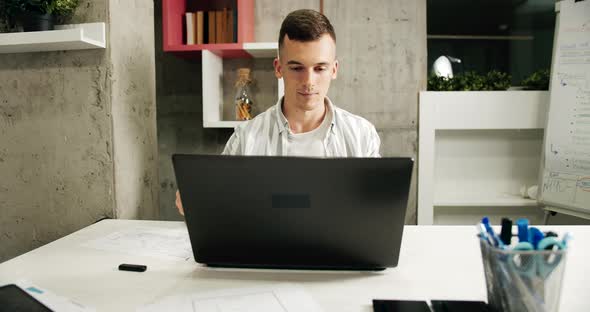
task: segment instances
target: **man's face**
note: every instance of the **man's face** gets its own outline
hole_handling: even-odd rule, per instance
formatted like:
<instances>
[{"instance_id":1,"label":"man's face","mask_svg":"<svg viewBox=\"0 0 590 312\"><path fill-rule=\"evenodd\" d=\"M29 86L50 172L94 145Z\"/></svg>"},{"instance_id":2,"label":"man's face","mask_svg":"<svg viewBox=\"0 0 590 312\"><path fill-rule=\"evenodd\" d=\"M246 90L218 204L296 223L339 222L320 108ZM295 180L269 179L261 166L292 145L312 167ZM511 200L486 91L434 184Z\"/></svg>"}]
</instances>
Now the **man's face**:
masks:
<instances>
[{"instance_id":1,"label":"man's face","mask_svg":"<svg viewBox=\"0 0 590 312\"><path fill-rule=\"evenodd\" d=\"M321 108L322 107L332 79L335 79L337 75L338 63L335 58L336 44L329 34L325 34L315 41L305 42L290 40L287 34L284 38L283 45L280 51L280 57L274 60L275 74L277 78L283 78L285 90L285 101L291 106L299 110L308 111Z\"/></svg>"}]
</instances>

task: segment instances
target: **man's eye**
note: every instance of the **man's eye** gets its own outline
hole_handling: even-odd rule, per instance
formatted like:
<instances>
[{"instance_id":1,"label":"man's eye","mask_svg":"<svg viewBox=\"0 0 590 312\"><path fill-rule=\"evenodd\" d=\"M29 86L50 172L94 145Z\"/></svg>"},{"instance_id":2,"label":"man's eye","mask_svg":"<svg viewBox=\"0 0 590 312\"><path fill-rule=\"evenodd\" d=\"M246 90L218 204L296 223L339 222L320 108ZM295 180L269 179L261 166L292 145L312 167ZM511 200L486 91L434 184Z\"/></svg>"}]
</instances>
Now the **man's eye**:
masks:
<instances>
[{"instance_id":1,"label":"man's eye","mask_svg":"<svg viewBox=\"0 0 590 312\"><path fill-rule=\"evenodd\" d=\"M325 67L317 67L315 70L319 72L323 72L324 71L328 69Z\"/></svg>"},{"instance_id":2,"label":"man's eye","mask_svg":"<svg viewBox=\"0 0 590 312\"><path fill-rule=\"evenodd\" d=\"M301 71L302 69L302 67L291 67L290 69L294 71Z\"/></svg>"}]
</instances>

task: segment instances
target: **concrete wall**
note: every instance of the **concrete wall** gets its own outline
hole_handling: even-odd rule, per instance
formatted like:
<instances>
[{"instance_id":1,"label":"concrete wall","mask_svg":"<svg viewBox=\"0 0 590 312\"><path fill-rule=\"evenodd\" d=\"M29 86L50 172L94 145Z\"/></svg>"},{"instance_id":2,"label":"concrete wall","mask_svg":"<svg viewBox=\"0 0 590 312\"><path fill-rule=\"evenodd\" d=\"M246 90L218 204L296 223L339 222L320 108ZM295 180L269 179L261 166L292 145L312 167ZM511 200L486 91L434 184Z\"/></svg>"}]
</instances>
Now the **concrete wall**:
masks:
<instances>
[{"instance_id":1,"label":"concrete wall","mask_svg":"<svg viewBox=\"0 0 590 312\"><path fill-rule=\"evenodd\" d=\"M153 49L151 0L134 1L146 4L146 9L115 13L109 13L109 7L122 9L117 1L97 0L82 0L71 23L106 22L110 30L117 30L110 25L118 26L132 15L135 31L148 33L132 47L119 45L126 39L115 31L107 31L108 48L95 50L7 54L0 54L0 177L0 262L32 249L84 227L105 216L142 217L155 216L155 204L157 200L155 158L155 125L153 91ZM123 153L136 156L141 165L155 168L140 171L141 178L129 180L119 179L115 172L123 169L132 162L118 155ZM137 116L121 113L133 104L142 109ZM115 191L121 196L127 193L131 198L126 202L121 199L117 209ZM136 78L137 91L126 94L127 86ZM130 134L124 124L132 121L137 130ZM140 147L138 143L144 140L149 147ZM144 116L144 110L150 107L150 116ZM139 202L143 205L140 212L137 208ZM134 141L126 147L119 146ZM122 140L133 135L133 139Z\"/></svg>"},{"instance_id":2,"label":"concrete wall","mask_svg":"<svg viewBox=\"0 0 590 312\"><path fill-rule=\"evenodd\" d=\"M174 153L186 153L219 154L223 149L225 143L233 131L229 129L204 129L202 121L202 87L200 59L185 59L177 57L169 53L164 53L162 49L162 6L161 1L155 1L155 11L154 15L155 35L156 83L157 119L159 163L159 173L160 219L167 220L181 220L174 206L175 193L177 189L170 155Z\"/></svg>"},{"instance_id":3,"label":"concrete wall","mask_svg":"<svg viewBox=\"0 0 590 312\"><path fill-rule=\"evenodd\" d=\"M363 2L348 0L325 0L324 12L334 25L337 35L337 55L340 61L339 78L333 82L329 95L338 106L365 117L375 124L382 139L382 154L386 156L417 156L417 121L418 91L426 86L426 0L386 0ZM160 159L160 215L162 219L175 220L180 219L174 208L174 195L176 188L170 157L171 153L220 153L233 130L223 129L202 129L201 65L199 60L185 60L162 52L161 31L161 5L156 3L156 75L158 118L158 136ZM291 11L302 8L319 9L319 0L278 1L266 0L256 0L255 5L255 41L276 41L282 20ZM416 184L414 179L406 222L416 223ZM275 103L270 103L258 103L262 107L267 107ZM236 66L245 61L235 61ZM231 109L223 113L231 114Z\"/></svg>"},{"instance_id":4,"label":"concrete wall","mask_svg":"<svg viewBox=\"0 0 590 312\"><path fill-rule=\"evenodd\" d=\"M417 161L418 92L425 89L427 61L426 48L426 1L404 0L340 1L325 1L324 13L331 21L337 33L337 55L340 62L339 76L332 84L329 95L335 104L347 110L366 118L376 126L382 142L381 152L383 156L411 156ZM416 224L417 165L415 165L405 223Z\"/></svg>"},{"instance_id":5,"label":"concrete wall","mask_svg":"<svg viewBox=\"0 0 590 312\"><path fill-rule=\"evenodd\" d=\"M113 190L112 138L110 112L111 106L107 82L108 60L105 50L8 54L0 54L0 177L0 262L56 239L93 222L103 216L113 216L112 209L114 201ZM83 1L73 22L90 21L105 21L107 17L107 2L103 1Z\"/></svg>"},{"instance_id":6,"label":"concrete wall","mask_svg":"<svg viewBox=\"0 0 590 312\"><path fill-rule=\"evenodd\" d=\"M155 91L154 26L154 2L149 0L110 0L109 12L110 28L110 49L109 60L111 65L109 82L111 91L113 139L116 217L127 219L158 219L158 168Z\"/></svg>"}]
</instances>

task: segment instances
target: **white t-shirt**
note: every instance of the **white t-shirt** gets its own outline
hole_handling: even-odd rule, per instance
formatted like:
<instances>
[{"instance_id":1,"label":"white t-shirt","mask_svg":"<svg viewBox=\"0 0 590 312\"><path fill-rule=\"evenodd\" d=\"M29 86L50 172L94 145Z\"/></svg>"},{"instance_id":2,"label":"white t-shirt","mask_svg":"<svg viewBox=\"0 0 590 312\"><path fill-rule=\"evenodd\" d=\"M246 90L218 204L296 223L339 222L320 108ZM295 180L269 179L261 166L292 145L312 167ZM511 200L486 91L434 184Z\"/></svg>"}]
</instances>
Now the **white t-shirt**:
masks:
<instances>
[{"instance_id":1,"label":"white t-shirt","mask_svg":"<svg viewBox=\"0 0 590 312\"><path fill-rule=\"evenodd\" d=\"M263 156L287 156L287 151L289 124L282 112L283 98L279 98L275 105L250 120L239 124L228 141L222 153L224 155ZM374 126L367 120L335 106L326 96L325 101L332 117L324 140L326 157L380 157L380 139Z\"/></svg>"},{"instance_id":2,"label":"white t-shirt","mask_svg":"<svg viewBox=\"0 0 590 312\"><path fill-rule=\"evenodd\" d=\"M322 122L319 127L308 132L300 133L296 134L292 133L290 129L288 131L286 146L286 156L307 157L327 157L326 149L324 143L327 133L332 122L332 112L327 104L326 107L327 111Z\"/></svg>"}]
</instances>

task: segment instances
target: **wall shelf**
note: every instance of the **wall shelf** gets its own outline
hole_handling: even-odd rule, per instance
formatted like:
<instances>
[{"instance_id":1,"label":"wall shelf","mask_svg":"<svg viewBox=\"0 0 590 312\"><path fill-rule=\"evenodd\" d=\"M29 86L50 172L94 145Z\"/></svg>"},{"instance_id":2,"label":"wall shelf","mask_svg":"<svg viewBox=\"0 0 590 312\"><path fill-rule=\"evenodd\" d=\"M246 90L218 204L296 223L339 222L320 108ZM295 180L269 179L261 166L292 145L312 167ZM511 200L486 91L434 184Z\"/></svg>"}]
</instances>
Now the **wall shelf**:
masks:
<instances>
[{"instance_id":1,"label":"wall shelf","mask_svg":"<svg viewBox=\"0 0 590 312\"><path fill-rule=\"evenodd\" d=\"M455 40L505 40L526 41L530 41L534 40L534 36L528 35L512 35L506 36L492 35L488 36L482 35L427 35L427 39L432 39Z\"/></svg>"},{"instance_id":2,"label":"wall shelf","mask_svg":"<svg viewBox=\"0 0 590 312\"><path fill-rule=\"evenodd\" d=\"M255 42L257 43L251 42L253 43L244 43L243 47L246 52L253 57L258 58L273 58L277 57L278 51L278 42Z\"/></svg>"},{"instance_id":3,"label":"wall shelf","mask_svg":"<svg viewBox=\"0 0 590 312\"><path fill-rule=\"evenodd\" d=\"M275 42L250 42L246 43L233 43L211 44L179 45L169 46L167 52L174 52L185 56L188 52L199 53L205 50L209 51L222 58L273 58L277 56L278 44Z\"/></svg>"},{"instance_id":4,"label":"wall shelf","mask_svg":"<svg viewBox=\"0 0 590 312\"><path fill-rule=\"evenodd\" d=\"M254 0L223 0L211 1L169 0L162 0L163 8L162 12L163 16L163 51L177 53L184 56L188 52L199 52L205 50L210 51L222 58L235 58L252 57L244 49L244 42L254 42ZM196 44L190 45L185 44L184 37L184 27L185 23L183 21L185 12L199 10L206 11L220 9L223 7L227 7L237 11L237 42L233 43Z\"/></svg>"},{"instance_id":5,"label":"wall shelf","mask_svg":"<svg viewBox=\"0 0 590 312\"><path fill-rule=\"evenodd\" d=\"M171 52L176 53L180 55L186 55L190 52L195 53L199 53L204 50L209 51L223 58L239 58L252 57L243 49L243 44L239 43L222 43L220 44L206 44L184 45L172 45L167 48L166 52Z\"/></svg>"},{"instance_id":6,"label":"wall shelf","mask_svg":"<svg viewBox=\"0 0 590 312\"><path fill-rule=\"evenodd\" d=\"M244 122L242 121L212 121L204 120L203 128L208 128L233 128L232 129L236 127L240 124Z\"/></svg>"},{"instance_id":7,"label":"wall shelf","mask_svg":"<svg viewBox=\"0 0 590 312\"><path fill-rule=\"evenodd\" d=\"M234 128L243 121L229 121L223 119L223 110L224 104L233 105L233 103L224 103L223 74L223 68L224 58L209 50L202 50L202 70L203 92L203 128ZM248 53L253 57L267 58L269 56L273 57L277 54L276 43L257 43L253 44L244 44L248 49ZM284 92L284 88L282 78L277 80L277 99L283 96Z\"/></svg>"},{"instance_id":8,"label":"wall shelf","mask_svg":"<svg viewBox=\"0 0 590 312\"><path fill-rule=\"evenodd\" d=\"M106 46L105 23L86 23L84 24L56 25L54 30L49 31L6 33L0 34L0 53L18 53L33 52L90 49L105 48Z\"/></svg>"},{"instance_id":9,"label":"wall shelf","mask_svg":"<svg viewBox=\"0 0 590 312\"><path fill-rule=\"evenodd\" d=\"M523 198L517 195L497 193L499 194L474 194L466 196L463 194L458 194L454 196L445 196L435 197L433 204L435 206L458 207L519 207L538 206L537 200Z\"/></svg>"},{"instance_id":10,"label":"wall shelf","mask_svg":"<svg viewBox=\"0 0 590 312\"><path fill-rule=\"evenodd\" d=\"M229 99L229 90L228 79L224 75L224 63L229 62L226 66L230 68L235 65L226 59L247 58L273 58L277 56L278 46L277 42L255 42L254 33L254 0L210 0L206 1L186 0L163 0L163 50L186 58L200 57L202 64L203 116L203 128L236 128L242 121L227 120L229 116L227 111L233 103L226 103ZM237 42L231 43L196 44L189 45L185 44L184 35L184 24L183 19L186 12L219 10L224 8L228 8L237 11ZM277 99L283 96L284 89L282 80L277 80L265 73L265 82L272 86L272 91L264 90L265 98L262 102L275 104L269 96L273 97L276 88ZM226 119L224 119L224 103L226 106ZM272 83L271 79L276 82L276 86ZM267 64L272 65L272 60ZM224 83L226 88L224 93Z\"/></svg>"},{"instance_id":11,"label":"wall shelf","mask_svg":"<svg viewBox=\"0 0 590 312\"><path fill-rule=\"evenodd\" d=\"M534 209L538 206L536 200L524 198L518 194L521 187L537 184L542 146L543 130L545 126L549 95L547 91L473 91L439 92L426 91L419 94L420 112L418 182L418 224L434 224L436 220L442 220L446 223L461 217L462 211L474 214L473 207L482 207L476 214L492 214L501 207L511 210L515 214L522 214L525 209Z\"/></svg>"}]
</instances>

